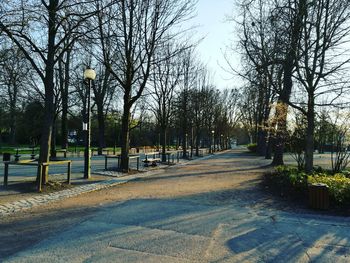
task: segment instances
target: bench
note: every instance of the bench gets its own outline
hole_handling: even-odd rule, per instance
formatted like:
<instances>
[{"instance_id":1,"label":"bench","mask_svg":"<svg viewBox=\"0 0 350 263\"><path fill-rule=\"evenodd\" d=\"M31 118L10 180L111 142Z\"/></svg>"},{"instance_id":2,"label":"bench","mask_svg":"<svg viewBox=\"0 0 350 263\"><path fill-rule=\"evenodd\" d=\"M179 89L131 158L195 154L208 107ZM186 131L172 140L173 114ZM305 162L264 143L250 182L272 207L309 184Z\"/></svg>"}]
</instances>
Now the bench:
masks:
<instances>
[{"instance_id":1,"label":"bench","mask_svg":"<svg viewBox=\"0 0 350 263\"><path fill-rule=\"evenodd\" d=\"M35 152L37 149L33 146L29 148L18 148L17 147L16 152L14 156L16 158L13 160L17 162L20 161L20 156L21 158L20 152L26 152L26 151L31 153L31 159L34 160L35 158L35 154L36 156Z\"/></svg>"},{"instance_id":2,"label":"bench","mask_svg":"<svg viewBox=\"0 0 350 263\"><path fill-rule=\"evenodd\" d=\"M146 159L142 160L143 163L144 161L144 166L147 167L151 165L152 166L157 166L157 162L160 162L160 158L147 158L147 157L146 155Z\"/></svg>"},{"instance_id":3,"label":"bench","mask_svg":"<svg viewBox=\"0 0 350 263\"><path fill-rule=\"evenodd\" d=\"M59 155L57 154L59 153L63 153L63 157L66 158L67 158L67 150L65 149L57 149L59 150L55 150L55 156Z\"/></svg>"}]
</instances>

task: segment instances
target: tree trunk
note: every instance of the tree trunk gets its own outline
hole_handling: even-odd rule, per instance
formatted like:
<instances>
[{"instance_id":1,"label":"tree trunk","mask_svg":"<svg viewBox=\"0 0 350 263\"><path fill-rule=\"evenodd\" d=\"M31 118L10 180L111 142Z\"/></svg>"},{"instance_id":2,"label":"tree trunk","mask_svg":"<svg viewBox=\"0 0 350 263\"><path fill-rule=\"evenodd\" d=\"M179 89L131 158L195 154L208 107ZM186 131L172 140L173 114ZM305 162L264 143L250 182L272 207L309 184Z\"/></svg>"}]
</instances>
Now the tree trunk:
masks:
<instances>
[{"instance_id":1,"label":"tree trunk","mask_svg":"<svg viewBox=\"0 0 350 263\"><path fill-rule=\"evenodd\" d=\"M272 157L272 151L273 141L273 137L270 135L269 135L266 149L265 158L266 159L271 159Z\"/></svg>"},{"instance_id":2,"label":"tree trunk","mask_svg":"<svg viewBox=\"0 0 350 263\"><path fill-rule=\"evenodd\" d=\"M188 137L187 139L188 136L186 132L185 133L186 129L185 127L183 130L182 145L182 149L183 155L182 153L182 158L186 159L188 158L187 151L187 141Z\"/></svg>"},{"instance_id":3,"label":"tree trunk","mask_svg":"<svg viewBox=\"0 0 350 263\"><path fill-rule=\"evenodd\" d=\"M276 166L280 165L284 165L283 154L284 154L284 150L286 135L287 123L286 125L287 117L288 105L282 102L279 102L277 107L276 110L276 117L277 125L276 136L274 140L274 155L272 163L272 165Z\"/></svg>"},{"instance_id":4,"label":"tree trunk","mask_svg":"<svg viewBox=\"0 0 350 263\"><path fill-rule=\"evenodd\" d=\"M121 129L121 168L122 172L127 173L129 170L129 155L128 157L129 151L129 135L130 113L130 109L128 101L127 95L124 95L124 106L122 118Z\"/></svg>"},{"instance_id":5,"label":"tree trunk","mask_svg":"<svg viewBox=\"0 0 350 263\"><path fill-rule=\"evenodd\" d=\"M195 143L196 141L195 148L195 154L198 158L199 154L200 142L200 130L198 126L197 125L196 130Z\"/></svg>"},{"instance_id":6,"label":"tree trunk","mask_svg":"<svg viewBox=\"0 0 350 263\"><path fill-rule=\"evenodd\" d=\"M67 52L67 59L65 65L64 71L63 73L62 66L58 67L60 68L60 72L64 77L65 78L61 77L61 81L60 86L61 84L62 108L61 129L61 148L63 149L67 149L68 147L68 127L67 123L68 119L68 93L70 77L70 58L71 50L70 48ZM61 65L61 63L58 64Z\"/></svg>"},{"instance_id":7,"label":"tree trunk","mask_svg":"<svg viewBox=\"0 0 350 263\"><path fill-rule=\"evenodd\" d=\"M49 157L54 114L54 75L55 53L56 22L56 12L58 1L53 1L51 0L49 6L48 35L48 50L45 68L45 80L44 78L45 95L44 116L43 121L41 138L40 147L39 159L39 163L49 162ZM42 172L42 183L46 184L48 181L48 170L47 165ZM36 177L39 179L40 174Z\"/></svg>"},{"instance_id":8,"label":"tree trunk","mask_svg":"<svg viewBox=\"0 0 350 263\"><path fill-rule=\"evenodd\" d=\"M106 145L105 140L105 121L103 109L103 104L97 103L98 125L98 146L99 144L98 150L98 154L101 155L102 155L103 147L104 149Z\"/></svg>"},{"instance_id":9,"label":"tree trunk","mask_svg":"<svg viewBox=\"0 0 350 263\"><path fill-rule=\"evenodd\" d=\"M54 118L53 123L52 129L51 142L51 146L50 155L52 158L56 158L57 157L56 154L56 132L57 128L56 123L56 118Z\"/></svg>"},{"instance_id":10,"label":"tree trunk","mask_svg":"<svg viewBox=\"0 0 350 263\"><path fill-rule=\"evenodd\" d=\"M10 143L11 145L15 145L16 141L16 110L15 105L12 104L14 103L11 103L10 108Z\"/></svg>"},{"instance_id":11,"label":"tree trunk","mask_svg":"<svg viewBox=\"0 0 350 263\"><path fill-rule=\"evenodd\" d=\"M53 98L53 92L48 89L50 88L44 88L48 90L45 93L45 100L44 115L42 127L42 132L40 140L40 144L39 163L49 162L49 158L51 139L53 124L54 109ZM42 172L42 183L45 184L48 182L48 168L46 165ZM39 181L40 175L38 172L38 176L37 178ZM53 82L52 85L53 87ZM38 171L39 172L39 168Z\"/></svg>"},{"instance_id":12,"label":"tree trunk","mask_svg":"<svg viewBox=\"0 0 350 263\"><path fill-rule=\"evenodd\" d=\"M61 148L63 149L67 149L68 147L68 128L67 124L68 110L68 104L67 100L62 97L62 108L61 127Z\"/></svg>"},{"instance_id":13,"label":"tree trunk","mask_svg":"<svg viewBox=\"0 0 350 263\"><path fill-rule=\"evenodd\" d=\"M259 128L257 138L257 151L258 155L263 156L266 154L267 145L266 144L266 131L265 131L261 128Z\"/></svg>"},{"instance_id":14,"label":"tree trunk","mask_svg":"<svg viewBox=\"0 0 350 263\"><path fill-rule=\"evenodd\" d=\"M182 158L186 159L188 158L187 153L187 142L188 136L187 131L188 121L187 114L188 116L187 101L187 94L186 89L183 93L182 108L182 130Z\"/></svg>"},{"instance_id":15,"label":"tree trunk","mask_svg":"<svg viewBox=\"0 0 350 263\"><path fill-rule=\"evenodd\" d=\"M305 172L307 173L311 173L313 169L313 163L314 143L314 133L315 123L314 104L314 94L310 95L308 104L307 121L306 141L305 154Z\"/></svg>"},{"instance_id":16,"label":"tree trunk","mask_svg":"<svg viewBox=\"0 0 350 263\"><path fill-rule=\"evenodd\" d=\"M272 165L284 165L283 157L285 137L287 126L287 114L288 106L287 104L289 101L293 85L292 78L294 68L294 64L296 60L296 52L300 37L300 35L303 23L303 18L306 13L306 0L300 0L299 3L297 12L294 18L294 22L291 33L291 38L290 47L285 59L283 66L284 75L283 78L283 89L279 97L279 104L281 104L282 112L278 113L279 109L276 109L277 125L278 125L276 137L275 142L275 151L273 160Z\"/></svg>"},{"instance_id":17,"label":"tree trunk","mask_svg":"<svg viewBox=\"0 0 350 263\"><path fill-rule=\"evenodd\" d=\"M160 143L162 148L161 153L162 151L162 162L166 162L166 127L162 126L160 128Z\"/></svg>"}]
</instances>

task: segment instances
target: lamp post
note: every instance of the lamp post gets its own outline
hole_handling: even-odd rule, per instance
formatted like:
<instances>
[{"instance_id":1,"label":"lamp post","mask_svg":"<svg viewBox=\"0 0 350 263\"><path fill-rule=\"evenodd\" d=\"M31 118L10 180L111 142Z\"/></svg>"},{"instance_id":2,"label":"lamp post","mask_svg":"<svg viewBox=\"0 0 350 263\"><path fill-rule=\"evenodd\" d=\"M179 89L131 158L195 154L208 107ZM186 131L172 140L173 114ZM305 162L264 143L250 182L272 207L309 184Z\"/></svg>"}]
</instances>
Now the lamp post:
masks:
<instances>
[{"instance_id":1,"label":"lamp post","mask_svg":"<svg viewBox=\"0 0 350 263\"><path fill-rule=\"evenodd\" d=\"M212 144L211 149L212 147L211 152L212 153L214 153L215 149L215 142L214 137L215 131L213 130L211 131L212 135Z\"/></svg>"},{"instance_id":2,"label":"lamp post","mask_svg":"<svg viewBox=\"0 0 350 263\"><path fill-rule=\"evenodd\" d=\"M118 121L116 117L114 120L114 142L113 151L113 155L116 155L116 151L117 137L117 123Z\"/></svg>"},{"instance_id":3,"label":"lamp post","mask_svg":"<svg viewBox=\"0 0 350 263\"><path fill-rule=\"evenodd\" d=\"M95 79L96 75L95 71L92 69L87 68L84 72L84 79L88 81L87 99L87 103L86 118L84 123L83 124L83 129L85 132L85 141L84 162L84 178L88 180L91 176L91 160L90 147L91 139L90 118L90 113L91 109L90 104L91 82Z\"/></svg>"}]
</instances>

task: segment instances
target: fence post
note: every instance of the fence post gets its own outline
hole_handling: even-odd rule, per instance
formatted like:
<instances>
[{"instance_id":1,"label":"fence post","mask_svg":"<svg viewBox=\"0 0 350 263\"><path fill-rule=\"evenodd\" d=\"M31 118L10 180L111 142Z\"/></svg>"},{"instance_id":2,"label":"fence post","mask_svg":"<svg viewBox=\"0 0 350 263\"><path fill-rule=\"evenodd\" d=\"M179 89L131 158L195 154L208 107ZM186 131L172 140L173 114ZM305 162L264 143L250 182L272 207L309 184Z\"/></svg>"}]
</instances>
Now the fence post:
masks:
<instances>
[{"instance_id":1,"label":"fence post","mask_svg":"<svg viewBox=\"0 0 350 263\"><path fill-rule=\"evenodd\" d=\"M38 192L41 192L42 190L42 178L43 168L43 164L41 163L37 164L39 165L39 177L38 184L37 189L38 187Z\"/></svg>"},{"instance_id":2,"label":"fence post","mask_svg":"<svg viewBox=\"0 0 350 263\"><path fill-rule=\"evenodd\" d=\"M67 174L68 172L67 177L67 183L70 184L71 182L71 163L69 160L68 165L68 169Z\"/></svg>"}]
</instances>

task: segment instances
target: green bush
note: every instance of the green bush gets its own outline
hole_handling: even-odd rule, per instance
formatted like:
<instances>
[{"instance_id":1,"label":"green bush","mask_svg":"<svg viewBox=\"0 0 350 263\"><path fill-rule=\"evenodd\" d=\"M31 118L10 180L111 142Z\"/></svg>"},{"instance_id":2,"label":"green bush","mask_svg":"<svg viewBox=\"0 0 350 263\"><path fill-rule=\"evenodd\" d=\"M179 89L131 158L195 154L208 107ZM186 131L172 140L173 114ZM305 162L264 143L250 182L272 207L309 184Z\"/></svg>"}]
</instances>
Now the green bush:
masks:
<instances>
[{"instance_id":1,"label":"green bush","mask_svg":"<svg viewBox=\"0 0 350 263\"><path fill-rule=\"evenodd\" d=\"M309 184L318 183L322 183L328 185L331 200L338 204L350 204L350 178L348 178L349 172L339 173L333 175L328 171L318 169L312 174L310 176L294 167L288 166L277 166L275 172L270 177L275 185L276 184L282 188L286 188L290 190L302 191L306 191Z\"/></svg>"},{"instance_id":2,"label":"green bush","mask_svg":"<svg viewBox=\"0 0 350 263\"><path fill-rule=\"evenodd\" d=\"M308 181L310 184L315 183L322 183L328 185L329 189L330 197L337 203L343 204L346 203L350 203L350 179L345 176L344 174L338 173L334 175L320 174L319 174L308 176Z\"/></svg>"},{"instance_id":3,"label":"green bush","mask_svg":"<svg viewBox=\"0 0 350 263\"><path fill-rule=\"evenodd\" d=\"M288 166L279 166L277 167L276 168L276 172L274 176L277 180L278 183L283 185L283 186L295 188L297 190L305 190L307 187L307 174L303 172L300 172L297 168Z\"/></svg>"},{"instance_id":4,"label":"green bush","mask_svg":"<svg viewBox=\"0 0 350 263\"><path fill-rule=\"evenodd\" d=\"M257 144L256 143L252 143L247 145L247 149L251 152L252 152L256 153L257 151Z\"/></svg>"}]
</instances>

